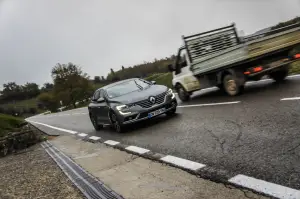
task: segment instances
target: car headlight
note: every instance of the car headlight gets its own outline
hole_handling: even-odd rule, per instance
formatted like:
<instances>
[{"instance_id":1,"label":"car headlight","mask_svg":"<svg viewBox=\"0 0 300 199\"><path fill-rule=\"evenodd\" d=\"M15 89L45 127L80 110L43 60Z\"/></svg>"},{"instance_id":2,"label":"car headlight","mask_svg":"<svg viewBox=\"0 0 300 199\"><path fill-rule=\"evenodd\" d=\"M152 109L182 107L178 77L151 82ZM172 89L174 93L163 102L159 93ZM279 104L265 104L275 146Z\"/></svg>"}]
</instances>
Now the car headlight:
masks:
<instances>
[{"instance_id":1,"label":"car headlight","mask_svg":"<svg viewBox=\"0 0 300 199\"><path fill-rule=\"evenodd\" d=\"M176 98L175 97L175 95L173 91L171 90L173 89L170 89L167 91L167 95L171 96L172 99Z\"/></svg>"},{"instance_id":2,"label":"car headlight","mask_svg":"<svg viewBox=\"0 0 300 199\"><path fill-rule=\"evenodd\" d=\"M119 112L120 114L124 115L131 114L130 110L129 112L129 107L126 105L118 105L120 106L116 106L116 108Z\"/></svg>"}]
</instances>

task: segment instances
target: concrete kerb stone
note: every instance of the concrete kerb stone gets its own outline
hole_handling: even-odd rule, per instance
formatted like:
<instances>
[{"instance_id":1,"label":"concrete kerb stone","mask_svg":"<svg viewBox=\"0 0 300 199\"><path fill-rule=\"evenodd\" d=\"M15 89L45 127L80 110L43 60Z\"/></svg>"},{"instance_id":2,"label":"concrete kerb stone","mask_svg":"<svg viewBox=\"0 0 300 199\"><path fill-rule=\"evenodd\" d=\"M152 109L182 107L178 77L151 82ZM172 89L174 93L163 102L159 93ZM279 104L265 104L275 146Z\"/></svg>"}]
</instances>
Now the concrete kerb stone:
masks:
<instances>
[{"instance_id":1,"label":"concrete kerb stone","mask_svg":"<svg viewBox=\"0 0 300 199\"><path fill-rule=\"evenodd\" d=\"M162 161L161 158L165 157L166 155L158 153L156 153L152 151L142 154L136 153L132 151L125 149L130 145L127 145L120 143L113 146L108 144L104 143L104 140L100 140L98 143L104 144L109 147L120 150L121 151L141 157L169 166L180 169L193 175L206 180L212 181L212 182L224 184L226 186L230 186L244 190L247 190L260 195L268 197L273 197L264 193L258 192L254 190L229 182L228 180L234 176L238 175L236 173L230 172L226 170L215 169L215 168L208 166L206 166L200 169L194 171L194 170L189 169L170 163ZM92 141L88 140L88 139L84 141L90 142Z\"/></svg>"},{"instance_id":2,"label":"concrete kerb stone","mask_svg":"<svg viewBox=\"0 0 300 199\"><path fill-rule=\"evenodd\" d=\"M206 166L197 170L193 170L183 167L167 162L162 161L161 158L165 157L166 155L158 153L156 153L150 150L150 151L143 154L141 154L125 149L130 146L125 144L119 143L113 146L105 143L105 140L101 139L95 142L94 140L89 139L89 136L81 137L77 135L71 135L73 134L69 135L73 137L76 139L96 144L104 144L107 146L134 155L157 162L162 163L160 164L166 165L183 170L191 174L206 180L212 181L212 182L224 184L226 186L230 186L241 189L246 190L248 190L254 193L262 195L262 196L273 197L264 193L258 192L254 190L229 182L228 180L234 176L235 176L239 173L228 172L230 171L224 170L216 169L212 167L206 165ZM33 125L30 125L37 129L41 131L41 130Z\"/></svg>"}]
</instances>

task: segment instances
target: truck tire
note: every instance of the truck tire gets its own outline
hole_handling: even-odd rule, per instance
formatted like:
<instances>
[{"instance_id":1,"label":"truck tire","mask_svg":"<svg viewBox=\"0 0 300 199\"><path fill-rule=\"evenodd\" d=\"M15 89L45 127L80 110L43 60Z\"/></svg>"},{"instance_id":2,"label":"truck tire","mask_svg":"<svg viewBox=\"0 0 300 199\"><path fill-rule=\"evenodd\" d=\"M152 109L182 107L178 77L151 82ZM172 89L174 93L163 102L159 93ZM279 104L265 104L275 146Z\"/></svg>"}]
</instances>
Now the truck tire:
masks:
<instances>
[{"instance_id":1,"label":"truck tire","mask_svg":"<svg viewBox=\"0 0 300 199\"><path fill-rule=\"evenodd\" d=\"M190 98L190 94L182 87L184 86L178 85L176 86L176 90L180 99L180 100L184 102L189 100Z\"/></svg>"},{"instance_id":2,"label":"truck tire","mask_svg":"<svg viewBox=\"0 0 300 199\"><path fill-rule=\"evenodd\" d=\"M271 72L269 76L274 80L277 82L281 82L281 81L285 80L286 76L287 78L288 73L288 69L283 69L285 70L280 70L272 73Z\"/></svg>"},{"instance_id":3,"label":"truck tire","mask_svg":"<svg viewBox=\"0 0 300 199\"><path fill-rule=\"evenodd\" d=\"M224 91L224 87L223 84L218 84L217 86L220 90L221 91L223 92Z\"/></svg>"},{"instance_id":4,"label":"truck tire","mask_svg":"<svg viewBox=\"0 0 300 199\"><path fill-rule=\"evenodd\" d=\"M236 96L241 94L244 90L244 85L239 85L237 80L235 76L230 74L226 74L228 75L225 75L223 79L223 83L224 91L230 96Z\"/></svg>"}]
</instances>

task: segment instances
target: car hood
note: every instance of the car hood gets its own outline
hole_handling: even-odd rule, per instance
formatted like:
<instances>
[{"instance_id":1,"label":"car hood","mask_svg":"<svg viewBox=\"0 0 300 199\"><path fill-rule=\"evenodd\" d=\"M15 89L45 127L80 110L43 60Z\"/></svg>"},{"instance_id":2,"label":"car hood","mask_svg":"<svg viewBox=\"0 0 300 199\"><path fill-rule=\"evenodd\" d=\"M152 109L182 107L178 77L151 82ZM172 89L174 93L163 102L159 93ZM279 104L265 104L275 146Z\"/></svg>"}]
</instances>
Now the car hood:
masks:
<instances>
[{"instance_id":1,"label":"car hood","mask_svg":"<svg viewBox=\"0 0 300 199\"><path fill-rule=\"evenodd\" d=\"M120 96L109 100L112 101L110 102L125 104L129 104L137 102L143 100L147 99L151 96L155 96L167 91L169 89L165 86L161 85L153 85L143 90L140 90L129 93L125 95Z\"/></svg>"}]
</instances>

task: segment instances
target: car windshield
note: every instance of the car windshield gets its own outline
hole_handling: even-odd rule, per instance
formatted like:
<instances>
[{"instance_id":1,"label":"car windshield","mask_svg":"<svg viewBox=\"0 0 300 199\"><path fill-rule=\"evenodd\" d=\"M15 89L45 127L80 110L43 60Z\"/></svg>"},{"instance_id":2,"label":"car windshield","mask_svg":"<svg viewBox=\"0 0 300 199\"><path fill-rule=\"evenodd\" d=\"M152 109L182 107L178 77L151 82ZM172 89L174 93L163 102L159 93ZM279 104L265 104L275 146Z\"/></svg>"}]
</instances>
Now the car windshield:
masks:
<instances>
[{"instance_id":1,"label":"car windshield","mask_svg":"<svg viewBox=\"0 0 300 199\"><path fill-rule=\"evenodd\" d=\"M118 84L114 86L110 87L106 90L109 98L113 98L128 94L129 93L139 90L142 90L150 86L151 84L145 81L140 80L138 79L134 79L136 80L127 81L123 83Z\"/></svg>"}]
</instances>

